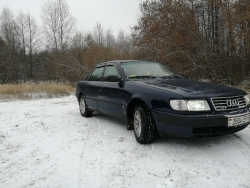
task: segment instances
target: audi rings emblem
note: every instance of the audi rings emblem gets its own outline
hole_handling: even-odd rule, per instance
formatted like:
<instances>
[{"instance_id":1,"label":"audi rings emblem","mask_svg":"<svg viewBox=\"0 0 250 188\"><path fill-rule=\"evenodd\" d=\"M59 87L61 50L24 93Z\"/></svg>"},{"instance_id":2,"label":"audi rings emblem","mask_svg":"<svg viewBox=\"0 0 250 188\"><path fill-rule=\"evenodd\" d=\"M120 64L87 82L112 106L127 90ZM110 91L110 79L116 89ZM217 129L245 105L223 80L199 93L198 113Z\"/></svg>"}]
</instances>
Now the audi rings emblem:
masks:
<instances>
[{"instance_id":1,"label":"audi rings emblem","mask_svg":"<svg viewBox=\"0 0 250 188\"><path fill-rule=\"evenodd\" d=\"M232 100L227 100L226 102L228 107L234 107L239 106L239 101L236 99Z\"/></svg>"}]
</instances>

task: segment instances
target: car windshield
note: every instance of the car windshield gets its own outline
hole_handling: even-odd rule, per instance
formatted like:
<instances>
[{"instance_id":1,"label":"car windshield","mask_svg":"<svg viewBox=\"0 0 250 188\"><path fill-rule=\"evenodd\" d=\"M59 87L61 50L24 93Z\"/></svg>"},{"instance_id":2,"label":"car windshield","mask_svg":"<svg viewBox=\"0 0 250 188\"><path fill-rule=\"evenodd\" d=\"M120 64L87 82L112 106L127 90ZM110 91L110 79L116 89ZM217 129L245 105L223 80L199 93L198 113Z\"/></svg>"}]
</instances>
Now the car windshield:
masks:
<instances>
[{"instance_id":1,"label":"car windshield","mask_svg":"<svg viewBox=\"0 0 250 188\"><path fill-rule=\"evenodd\" d=\"M165 65L164 65L160 63L143 61L132 61L130 62L122 62L121 65L127 78L159 78L157 77L164 78L184 78L176 72Z\"/></svg>"}]
</instances>

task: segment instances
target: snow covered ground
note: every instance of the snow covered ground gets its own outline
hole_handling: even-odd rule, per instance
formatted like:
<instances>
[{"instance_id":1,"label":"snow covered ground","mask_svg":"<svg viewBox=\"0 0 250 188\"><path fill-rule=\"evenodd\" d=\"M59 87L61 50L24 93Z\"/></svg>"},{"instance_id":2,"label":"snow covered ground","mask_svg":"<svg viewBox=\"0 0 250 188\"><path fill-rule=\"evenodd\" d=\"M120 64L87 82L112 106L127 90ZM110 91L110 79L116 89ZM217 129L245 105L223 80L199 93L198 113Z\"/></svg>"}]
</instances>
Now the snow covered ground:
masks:
<instances>
[{"instance_id":1,"label":"snow covered ground","mask_svg":"<svg viewBox=\"0 0 250 188\"><path fill-rule=\"evenodd\" d=\"M232 135L205 139L188 139L176 138L160 139L149 145L140 145L135 140L133 131L127 131L125 123L105 116L95 112L91 118L83 118L79 112L77 102L74 96L59 98L27 101L5 102L0 103L0 188L53 187L76 187L83 188L114 187L158 188L173 187L214 187L250 188L250 126L242 131Z\"/></svg>"}]
</instances>

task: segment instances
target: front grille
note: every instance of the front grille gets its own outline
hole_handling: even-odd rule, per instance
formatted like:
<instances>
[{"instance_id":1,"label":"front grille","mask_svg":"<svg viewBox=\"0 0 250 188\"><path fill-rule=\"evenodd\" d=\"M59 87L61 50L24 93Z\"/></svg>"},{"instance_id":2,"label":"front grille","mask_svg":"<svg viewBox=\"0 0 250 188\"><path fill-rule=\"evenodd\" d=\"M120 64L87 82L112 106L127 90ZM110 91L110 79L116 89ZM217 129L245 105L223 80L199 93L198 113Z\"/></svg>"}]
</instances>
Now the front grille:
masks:
<instances>
[{"instance_id":1,"label":"front grille","mask_svg":"<svg viewBox=\"0 0 250 188\"><path fill-rule=\"evenodd\" d=\"M236 96L234 97L226 97L212 98L212 102L214 106L215 110L219 111L223 111L230 110L239 109L245 107L246 107L246 103L244 97L242 96Z\"/></svg>"}]
</instances>

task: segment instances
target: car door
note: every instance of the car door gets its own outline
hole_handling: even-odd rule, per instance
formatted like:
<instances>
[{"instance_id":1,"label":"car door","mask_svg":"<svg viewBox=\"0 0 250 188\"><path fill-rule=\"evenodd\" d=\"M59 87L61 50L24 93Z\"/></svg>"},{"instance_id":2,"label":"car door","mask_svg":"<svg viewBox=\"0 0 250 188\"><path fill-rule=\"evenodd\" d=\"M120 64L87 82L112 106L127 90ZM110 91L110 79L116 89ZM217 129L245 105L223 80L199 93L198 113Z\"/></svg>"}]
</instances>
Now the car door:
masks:
<instances>
[{"instance_id":1,"label":"car door","mask_svg":"<svg viewBox=\"0 0 250 188\"><path fill-rule=\"evenodd\" d=\"M101 82L102 76L102 74L105 67L103 66L99 67L96 67L88 77L87 80L86 84L85 97L86 102L89 108L94 109L98 109L97 100L98 102L98 97L100 89L101 84L102 86L102 80Z\"/></svg>"},{"instance_id":2,"label":"car door","mask_svg":"<svg viewBox=\"0 0 250 188\"><path fill-rule=\"evenodd\" d=\"M117 82L111 82L107 80L107 77L110 76L119 76L121 75L118 70L114 64L107 64L105 70L103 74L103 79L102 85L100 88L99 94L98 98L99 98L98 104L98 108L99 108L101 112L108 114L115 117L122 117L123 112L122 107L122 101L123 89L121 85Z\"/></svg>"}]
</instances>

